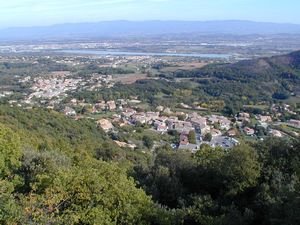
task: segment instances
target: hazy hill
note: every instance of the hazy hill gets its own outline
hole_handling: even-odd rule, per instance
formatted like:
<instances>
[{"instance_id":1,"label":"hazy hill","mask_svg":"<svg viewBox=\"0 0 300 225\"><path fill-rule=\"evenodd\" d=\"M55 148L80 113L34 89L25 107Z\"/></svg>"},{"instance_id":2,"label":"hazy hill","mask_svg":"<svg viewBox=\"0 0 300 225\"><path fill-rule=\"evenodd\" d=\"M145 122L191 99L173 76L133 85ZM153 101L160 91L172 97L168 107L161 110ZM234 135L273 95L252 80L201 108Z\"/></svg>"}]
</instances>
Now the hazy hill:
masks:
<instances>
[{"instance_id":1,"label":"hazy hill","mask_svg":"<svg viewBox=\"0 0 300 225\"><path fill-rule=\"evenodd\" d=\"M256 99L267 100L271 98L280 99L285 99L292 95L300 95L300 50L286 55L276 56L268 58L263 58L252 60L247 60L232 64L216 65L210 65L202 69L195 71L193 71L191 76L201 78L210 78L210 82L204 82L202 86L209 94L219 96L226 100L230 100L234 97L241 96L239 97L246 96L250 99Z\"/></svg>"},{"instance_id":2,"label":"hazy hill","mask_svg":"<svg viewBox=\"0 0 300 225\"><path fill-rule=\"evenodd\" d=\"M176 102L183 102L187 104L192 104L196 101L207 101L207 99L223 100L227 105L234 105L235 110L240 110L243 105L253 104L261 102L267 102L271 104L275 101L288 100L292 99L294 103L300 101L300 50L286 55L277 56L252 60L246 60L231 64L212 64L200 69L190 70L178 70L174 72L161 72L160 77L172 80L175 78L191 78L193 85L184 79L180 82L167 82L163 80L147 80L139 81L129 87L117 86L116 91L124 90L124 91L130 91L130 94L142 96L142 98L148 99L150 103L154 102L158 105L163 104L176 104ZM178 94L179 90L185 90L190 88L193 94L186 98L181 98ZM160 93L164 93L170 97L166 99L152 98Z\"/></svg>"},{"instance_id":3,"label":"hazy hill","mask_svg":"<svg viewBox=\"0 0 300 225\"><path fill-rule=\"evenodd\" d=\"M135 22L129 21L110 21L94 23L61 24L57 25L41 27L27 27L11 28L5 29L0 32L0 40L25 40L48 39L69 39L92 38L109 37L154 35L192 33L209 34L234 34L238 35L243 34L267 34L290 33L300 33L300 25L292 24L287 24L269 23L233 20L227 21L146 21Z\"/></svg>"},{"instance_id":4,"label":"hazy hill","mask_svg":"<svg viewBox=\"0 0 300 225\"><path fill-rule=\"evenodd\" d=\"M215 72L223 72L230 68L231 71L231 77L239 79L246 78L251 79L253 78L257 80L274 80L278 78L293 78L296 80L300 80L300 51L296 51L286 55L275 56L267 58L262 58L251 60L240 61L240 62L234 64L222 65L216 68ZM283 76L288 73L291 76Z\"/></svg>"}]
</instances>

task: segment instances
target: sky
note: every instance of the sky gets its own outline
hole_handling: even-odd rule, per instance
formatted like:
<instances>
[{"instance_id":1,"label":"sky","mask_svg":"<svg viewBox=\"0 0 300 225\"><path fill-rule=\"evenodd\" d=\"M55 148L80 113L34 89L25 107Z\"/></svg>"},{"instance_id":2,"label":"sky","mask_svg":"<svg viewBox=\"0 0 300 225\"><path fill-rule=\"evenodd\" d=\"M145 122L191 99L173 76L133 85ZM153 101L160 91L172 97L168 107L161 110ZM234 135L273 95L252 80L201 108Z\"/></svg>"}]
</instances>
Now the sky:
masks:
<instances>
[{"instance_id":1,"label":"sky","mask_svg":"<svg viewBox=\"0 0 300 225\"><path fill-rule=\"evenodd\" d=\"M266 22L275 22L300 24L300 0L1 0L0 15L0 28L27 26L41 26L65 23L92 22L102 21L121 20L141 21L146 20L197 20L201 21L214 20L248 20Z\"/></svg>"}]
</instances>

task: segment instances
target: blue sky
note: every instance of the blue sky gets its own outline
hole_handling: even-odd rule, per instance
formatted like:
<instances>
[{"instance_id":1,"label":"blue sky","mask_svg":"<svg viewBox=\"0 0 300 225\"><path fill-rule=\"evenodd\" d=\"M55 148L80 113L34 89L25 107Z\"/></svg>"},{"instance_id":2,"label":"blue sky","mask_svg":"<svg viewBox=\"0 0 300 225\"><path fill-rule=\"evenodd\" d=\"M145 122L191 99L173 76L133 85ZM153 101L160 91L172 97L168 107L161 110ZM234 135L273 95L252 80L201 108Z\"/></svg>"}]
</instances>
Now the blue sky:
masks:
<instances>
[{"instance_id":1,"label":"blue sky","mask_svg":"<svg viewBox=\"0 0 300 225\"><path fill-rule=\"evenodd\" d=\"M300 0L2 0L0 10L0 28L19 26L28 26L47 25L63 23L86 22L114 20L221 20L234 19L245 20L262 21L300 24Z\"/></svg>"}]
</instances>

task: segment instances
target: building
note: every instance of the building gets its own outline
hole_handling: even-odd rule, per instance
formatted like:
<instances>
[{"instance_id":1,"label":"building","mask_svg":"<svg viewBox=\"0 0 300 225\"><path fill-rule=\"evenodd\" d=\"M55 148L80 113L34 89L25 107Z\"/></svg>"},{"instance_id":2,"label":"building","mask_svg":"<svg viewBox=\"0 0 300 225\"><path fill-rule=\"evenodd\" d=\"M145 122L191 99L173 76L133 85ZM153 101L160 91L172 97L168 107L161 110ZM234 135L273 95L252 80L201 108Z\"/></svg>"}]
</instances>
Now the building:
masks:
<instances>
[{"instance_id":1,"label":"building","mask_svg":"<svg viewBox=\"0 0 300 225\"><path fill-rule=\"evenodd\" d=\"M136 110L129 108L125 108L124 110L123 108L122 115L123 116L128 119L129 118L135 114L137 113Z\"/></svg>"},{"instance_id":2,"label":"building","mask_svg":"<svg viewBox=\"0 0 300 225\"><path fill-rule=\"evenodd\" d=\"M259 121L265 123L272 122L272 117L271 116L267 116L259 115L258 118Z\"/></svg>"},{"instance_id":3,"label":"building","mask_svg":"<svg viewBox=\"0 0 300 225\"><path fill-rule=\"evenodd\" d=\"M147 122L145 113L137 113L131 116L131 118L133 123L138 123L145 124Z\"/></svg>"},{"instance_id":4,"label":"building","mask_svg":"<svg viewBox=\"0 0 300 225\"><path fill-rule=\"evenodd\" d=\"M219 130L215 129L211 129L210 134L211 132L212 137L215 137L223 135L221 134L223 133Z\"/></svg>"},{"instance_id":5,"label":"building","mask_svg":"<svg viewBox=\"0 0 300 225\"><path fill-rule=\"evenodd\" d=\"M283 137L283 135L280 131L272 129L268 132L273 136L276 137Z\"/></svg>"},{"instance_id":6,"label":"building","mask_svg":"<svg viewBox=\"0 0 300 225\"><path fill-rule=\"evenodd\" d=\"M204 125L205 127L207 124L206 118L202 117L194 117L190 119L190 121L194 127L199 128Z\"/></svg>"},{"instance_id":7,"label":"building","mask_svg":"<svg viewBox=\"0 0 300 225\"><path fill-rule=\"evenodd\" d=\"M113 141L120 147L124 148L128 148L135 149L136 147L136 145L134 144L129 144L125 142L115 141L117 140Z\"/></svg>"},{"instance_id":8,"label":"building","mask_svg":"<svg viewBox=\"0 0 300 225\"><path fill-rule=\"evenodd\" d=\"M106 119L101 119L97 121L98 128L99 127L100 127L106 132L108 132L114 128L114 127L110 121Z\"/></svg>"},{"instance_id":9,"label":"building","mask_svg":"<svg viewBox=\"0 0 300 225\"><path fill-rule=\"evenodd\" d=\"M103 100L102 102L96 103L93 107L93 112L96 113L103 111L106 109L106 104Z\"/></svg>"},{"instance_id":10,"label":"building","mask_svg":"<svg viewBox=\"0 0 300 225\"><path fill-rule=\"evenodd\" d=\"M218 123L219 124L221 129L224 130L229 130L231 127L231 121L227 118L223 116L213 115L212 115L208 117L208 121L212 124Z\"/></svg>"},{"instance_id":11,"label":"building","mask_svg":"<svg viewBox=\"0 0 300 225\"><path fill-rule=\"evenodd\" d=\"M162 112L164 109L164 107L162 106L157 106L156 110L160 112Z\"/></svg>"},{"instance_id":12,"label":"building","mask_svg":"<svg viewBox=\"0 0 300 225\"><path fill-rule=\"evenodd\" d=\"M236 136L237 135L237 131L235 129L231 129L227 131L227 135L231 137Z\"/></svg>"},{"instance_id":13,"label":"building","mask_svg":"<svg viewBox=\"0 0 300 225\"><path fill-rule=\"evenodd\" d=\"M156 130L160 132L166 132L168 131L168 127L165 122L163 122L159 120L155 120L153 124Z\"/></svg>"},{"instance_id":14,"label":"building","mask_svg":"<svg viewBox=\"0 0 300 225\"><path fill-rule=\"evenodd\" d=\"M240 112L238 115L239 118L248 118L249 119L250 118L250 114L245 112Z\"/></svg>"},{"instance_id":15,"label":"building","mask_svg":"<svg viewBox=\"0 0 300 225\"><path fill-rule=\"evenodd\" d=\"M300 128L300 120L295 120L291 119L288 123L288 125L298 128Z\"/></svg>"},{"instance_id":16,"label":"building","mask_svg":"<svg viewBox=\"0 0 300 225\"><path fill-rule=\"evenodd\" d=\"M76 116L76 111L70 107L65 107L64 112L65 115L68 116Z\"/></svg>"},{"instance_id":17,"label":"building","mask_svg":"<svg viewBox=\"0 0 300 225\"><path fill-rule=\"evenodd\" d=\"M193 127L191 122L183 121L177 120L179 121L175 121L171 119L169 119L168 121L167 119L167 124L169 129L171 130L175 130L179 132L188 132L195 129L193 128L195 127Z\"/></svg>"},{"instance_id":18,"label":"building","mask_svg":"<svg viewBox=\"0 0 300 225\"><path fill-rule=\"evenodd\" d=\"M116 110L117 106L116 108L116 104L115 101L109 101L106 103L107 105L108 110L112 111Z\"/></svg>"},{"instance_id":19,"label":"building","mask_svg":"<svg viewBox=\"0 0 300 225\"><path fill-rule=\"evenodd\" d=\"M251 128L247 127L246 128L245 126L244 131L246 134L246 135L250 135L248 136L253 135L255 134L255 130Z\"/></svg>"},{"instance_id":20,"label":"building","mask_svg":"<svg viewBox=\"0 0 300 225\"><path fill-rule=\"evenodd\" d=\"M211 129L210 126L202 124L201 126L200 124L200 128L199 126L201 133L201 135L204 135L210 132Z\"/></svg>"},{"instance_id":21,"label":"building","mask_svg":"<svg viewBox=\"0 0 300 225\"><path fill-rule=\"evenodd\" d=\"M188 145L189 144L188 133L184 132L183 131L180 135L180 139L179 143L181 143L178 145Z\"/></svg>"},{"instance_id":22,"label":"building","mask_svg":"<svg viewBox=\"0 0 300 225\"><path fill-rule=\"evenodd\" d=\"M147 122L155 120L159 118L159 112L146 112L146 118Z\"/></svg>"}]
</instances>

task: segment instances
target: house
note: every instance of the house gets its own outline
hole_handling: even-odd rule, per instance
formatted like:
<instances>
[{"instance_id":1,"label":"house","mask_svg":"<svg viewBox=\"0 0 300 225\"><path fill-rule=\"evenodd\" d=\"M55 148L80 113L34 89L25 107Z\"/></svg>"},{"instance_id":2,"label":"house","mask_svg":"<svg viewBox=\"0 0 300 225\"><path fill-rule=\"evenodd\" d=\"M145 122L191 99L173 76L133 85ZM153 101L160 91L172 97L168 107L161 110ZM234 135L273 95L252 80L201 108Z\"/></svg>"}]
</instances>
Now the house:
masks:
<instances>
[{"instance_id":1,"label":"house","mask_svg":"<svg viewBox=\"0 0 300 225\"><path fill-rule=\"evenodd\" d=\"M117 106L116 108L116 104L115 101L109 101L105 104L107 104L108 111L109 110L111 111L116 110Z\"/></svg>"},{"instance_id":2,"label":"house","mask_svg":"<svg viewBox=\"0 0 300 225\"><path fill-rule=\"evenodd\" d=\"M145 113L137 113L131 116L132 120L133 123L137 123L138 122L142 124L145 124L147 121Z\"/></svg>"},{"instance_id":3,"label":"house","mask_svg":"<svg viewBox=\"0 0 300 225\"><path fill-rule=\"evenodd\" d=\"M164 116L160 116L157 120L162 122L166 122L168 119L168 117Z\"/></svg>"},{"instance_id":4,"label":"house","mask_svg":"<svg viewBox=\"0 0 300 225\"><path fill-rule=\"evenodd\" d=\"M157 106L156 110L159 112L162 112L164 109L164 107L162 106Z\"/></svg>"},{"instance_id":5,"label":"house","mask_svg":"<svg viewBox=\"0 0 300 225\"><path fill-rule=\"evenodd\" d=\"M182 103L180 103L180 107L186 109L190 109L191 107L189 105Z\"/></svg>"},{"instance_id":6,"label":"house","mask_svg":"<svg viewBox=\"0 0 300 225\"><path fill-rule=\"evenodd\" d=\"M212 137L215 137L223 135L221 134L223 133L219 130L215 129L211 129L210 134L211 132Z\"/></svg>"},{"instance_id":7,"label":"house","mask_svg":"<svg viewBox=\"0 0 300 225\"><path fill-rule=\"evenodd\" d=\"M190 119L190 121L194 127L199 128L203 125L206 126L207 124L206 118L202 117L194 117Z\"/></svg>"},{"instance_id":8,"label":"house","mask_svg":"<svg viewBox=\"0 0 300 225\"><path fill-rule=\"evenodd\" d=\"M222 119L221 117L219 121L220 127L223 131L224 130L229 130L231 127L231 121L225 117L222 117Z\"/></svg>"},{"instance_id":9,"label":"house","mask_svg":"<svg viewBox=\"0 0 300 225\"><path fill-rule=\"evenodd\" d=\"M219 117L215 115L212 115L208 117L208 121L212 124L220 122L219 121Z\"/></svg>"},{"instance_id":10,"label":"house","mask_svg":"<svg viewBox=\"0 0 300 225\"><path fill-rule=\"evenodd\" d=\"M114 127L110 121L106 119L100 119L102 120L98 120L97 123L98 127L100 127L106 132L107 132L113 129Z\"/></svg>"},{"instance_id":11,"label":"house","mask_svg":"<svg viewBox=\"0 0 300 225\"><path fill-rule=\"evenodd\" d=\"M117 102L119 105L123 106L127 104L127 101L124 99L118 99Z\"/></svg>"},{"instance_id":12,"label":"house","mask_svg":"<svg viewBox=\"0 0 300 225\"><path fill-rule=\"evenodd\" d=\"M210 126L203 124L201 124L199 128L200 128L201 134L204 135L210 132L210 128L211 130Z\"/></svg>"},{"instance_id":13,"label":"house","mask_svg":"<svg viewBox=\"0 0 300 225\"><path fill-rule=\"evenodd\" d=\"M254 129L247 127L246 128L245 126L244 131L246 134L246 135L250 135L248 136L253 135L254 135L255 131Z\"/></svg>"},{"instance_id":14,"label":"house","mask_svg":"<svg viewBox=\"0 0 300 225\"><path fill-rule=\"evenodd\" d=\"M175 115L180 117L183 118L187 119L188 118L188 114L187 114L183 112L175 112Z\"/></svg>"},{"instance_id":15,"label":"house","mask_svg":"<svg viewBox=\"0 0 300 225\"><path fill-rule=\"evenodd\" d=\"M188 133L186 132L182 132L180 135L180 142L179 140L180 145L188 145L189 144Z\"/></svg>"},{"instance_id":16,"label":"house","mask_svg":"<svg viewBox=\"0 0 300 225\"><path fill-rule=\"evenodd\" d=\"M300 128L300 120L296 120L292 119L288 122L288 126L289 125L293 127Z\"/></svg>"},{"instance_id":17,"label":"house","mask_svg":"<svg viewBox=\"0 0 300 225\"><path fill-rule=\"evenodd\" d=\"M100 111L102 111L106 109L106 103L103 101L100 102L95 104L93 108L93 112L96 113Z\"/></svg>"},{"instance_id":18,"label":"house","mask_svg":"<svg viewBox=\"0 0 300 225\"><path fill-rule=\"evenodd\" d=\"M77 105L77 99L74 98L70 100L70 103L74 105Z\"/></svg>"},{"instance_id":19,"label":"house","mask_svg":"<svg viewBox=\"0 0 300 225\"><path fill-rule=\"evenodd\" d=\"M64 113L67 117L68 116L76 116L76 111L70 107L67 106L66 108L65 106Z\"/></svg>"},{"instance_id":20,"label":"house","mask_svg":"<svg viewBox=\"0 0 300 225\"><path fill-rule=\"evenodd\" d=\"M272 129L268 132L273 136L276 137L283 137L283 135L280 131Z\"/></svg>"},{"instance_id":21,"label":"house","mask_svg":"<svg viewBox=\"0 0 300 225\"><path fill-rule=\"evenodd\" d=\"M227 131L227 135L231 137L236 136L237 135L237 131L235 129L231 129Z\"/></svg>"},{"instance_id":22,"label":"house","mask_svg":"<svg viewBox=\"0 0 300 225\"><path fill-rule=\"evenodd\" d=\"M178 121L178 117L174 116L171 116L170 115L169 120Z\"/></svg>"},{"instance_id":23,"label":"house","mask_svg":"<svg viewBox=\"0 0 300 225\"><path fill-rule=\"evenodd\" d=\"M272 122L272 120L271 116L267 116L259 115L258 118L258 120L261 120L259 121L263 123Z\"/></svg>"},{"instance_id":24,"label":"house","mask_svg":"<svg viewBox=\"0 0 300 225\"><path fill-rule=\"evenodd\" d=\"M139 100L132 99L134 100L129 100L128 102L133 104L137 104L141 103L141 101Z\"/></svg>"},{"instance_id":25,"label":"house","mask_svg":"<svg viewBox=\"0 0 300 225\"><path fill-rule=\"evenodd\" d=\"M250 114L245 112L240 112L238 115L239 118L248 118L249 119L250 118Z\"/></svg>"},{"instance_id":26,"label":"house","mask_svg":"<svg viewBox=\"0 0 300 225\"><path fill-rule=\"evenodd\" d=\"M227 118L223 116L214 115L210 115L212 116L208 117L208 121L212 124L218 123L220 124L220 128L222 129L229 130L231 126L231 121Z\"/></svg>"},{"instance_id":27,"label":"house","mask_svg":"<svg viewBox=\"0 0 300 225\"><path fill-rule=\"evenodd\" d=\"M129 144L125 142L115 141L117 140L113 141L120 147L124 148L128 148L135 149L136 147L136 145L134 144Z\"/></svg>"},{"instance_id":28,"label":"house","mask_svg":"<svg viewBox=\"0 0 300 225\"><path fill-rule=\"evenodd\" d=\"M167 128L166 124L162 124L158 126L157 125L157 129L156 127L157 131L162 132L167 132L168 130L168 126Z\"/></svg>"},{"instance_id":29,"label":"house","mask_svg":"<svg viewBox=\"0 0 300 225\"><path fill-rule=\"evenodd\" d=\"M194 130L194 128L190 122L184 121L182 121L178 120L180 121L176 121L168 124L169 129L178 131L179 132L190 132L188 131Z\"/></svg>"},{"instance_id":30,"label":"house","mask_svg":"<svg viewBox=\"0 0 300 225\"><path fill-rule=\"evenodd\" d=\"M168 127L165 122L163 122L159 120L155 120L153 124L156 130L160 132L166 132L168 131Z\"/></svg>"},{"instance_id":31,"label":"house","mask_svg":"<svg viewBox=\"0 0 300 225\"><path fill-rule=\"evenodd\" d=\"M155 120L159 118L159 112L146 112L146 114L145 114L147 122Z\"/></svg>"},{"instance_id":32,"label":"house","mask_svg":"<svg viewBox=\"0 0 300 225\"><path fill-rule=\"evenodd\" d=\"M169 109L171 108L165 108L163 112L166 114L172 114L173 112Z\"/></svg>"},{"instance_id":33,"label":"house","mask_svg":"<svg viewBox=\"0 0 300 225\"><path fill-rule=\"evenodd\" d=\"M133 115L137 113L136 110L129 108L125 108L124 110L123 108L122 115L123 116L128 119L129 118Z\"/></svg>"}]
</instances>

